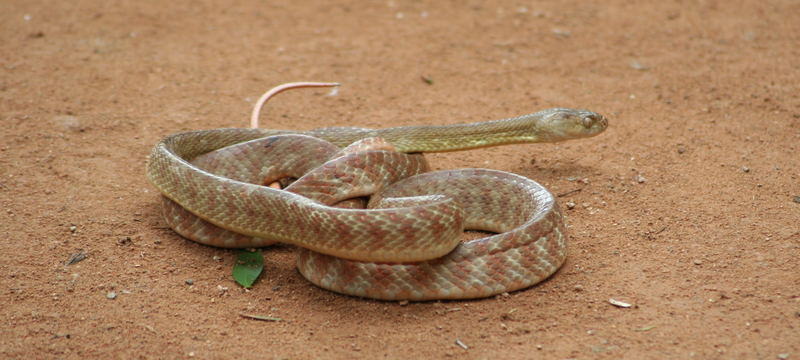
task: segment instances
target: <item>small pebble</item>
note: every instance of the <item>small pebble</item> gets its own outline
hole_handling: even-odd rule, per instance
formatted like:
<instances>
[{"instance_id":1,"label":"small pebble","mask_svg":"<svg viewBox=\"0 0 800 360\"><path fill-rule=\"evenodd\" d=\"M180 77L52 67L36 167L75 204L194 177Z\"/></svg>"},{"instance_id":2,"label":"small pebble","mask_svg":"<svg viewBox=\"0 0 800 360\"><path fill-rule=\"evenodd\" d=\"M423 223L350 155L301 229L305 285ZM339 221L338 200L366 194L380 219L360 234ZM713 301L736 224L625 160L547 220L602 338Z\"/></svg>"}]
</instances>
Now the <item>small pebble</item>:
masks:
<instances>
[{"instance_id":1,"label":"small pebble","mask_svg":"<svg viewBox=\"0 0 800 360\"><path fill-rule=\"evenodd\" d=\"M193 285L194 283L193 279L186 279L185 282L186 285Z\"/></svg>"},{"instance_id":2,"label":"small pebble","mask_svg":"<svg viewBox=\"0 0 800 360\"><path fill-rule=\"evenodd\" d=\"M409 302L408 300L401 300L400 302L399 300L399 305L402 306L406 306L410 303Z\"/></svg>"},{"instance_id":3,"label":"small pebble","mask_svg":"<svg viewBox=\"0 0 800 360\"><path fill-rule=\"evenodd\" d=\"M68 265L72 265L77 263L87 258L87 253L81 249L77 252L77 253L73 254L67 262L66 264Z\"/></svg>"},{"instance_id":4,"label":"small pebble","mask_svg":"<svg viewBox=\"0 0 800 360\"><path fill-rule=\"evenodd\" d=\"M51 123L56 127L62 130L71 131L83 132L84 130L80 120L76 116L66 115L60 115L52 118Z\"/></svg>"},{"instance_id":5,"label":"small pebble","mask_svg":"<svg viewBox=\"0 0 800 360\"><path fill-rule=\"evenodd\" d=\"M695 259L694 261L693 259L693 264L696 265L701 265L702 263L703 262L699 259Z\"/></svg>"},{"instance_id":6,"label":"small pebble","mask_svg":"<svg viewBox=\"0 0 800 360\"><path fill-rule=\"evenodd\" d=\"M647 70L650 68L646 66L635 60L634 60L630 62L630 67L635 70L639 70L642 71Z\"/></svg>"},{"instance_id":7,"label":"small pebble","mask_svg":"<svg viewBox=\"0 0 800 360\"><path fill-rule=\"evenodd\" d=\"M800 195L796 196L794 196L793 201L796 203L800 203Z\"/></svg>"},{"instance_id":8,"label":"small pebble","mask_svg":"<svg viewBox=\"0 0 800 360\"><path fill-rule=\"evenodd\" d=\"M573 209L576 205L575 203L570 201L566 203L566 207L569 209ZM797 198L796 199L797 201Z\"/></svg>"},{"instance_id":9,"label":"small pebble","mask_svg":"<svg viewBox=\"0 0 800 360\"><path fill-rule=\"evenodd\" d=\"M77 229L77 227L73 225L69 227L70 232L75 233Z\"/></svg>"},{"instance_id":10,"label":"small pebble","mask_svg":"<svg viewBox=\"0 0 800 360\"><path fill-rule=\"evenodd\" d=\"M111 300L115 299L117 296L116 292L112 292L114 291L107 293L106 297Z\"/></svg>"},{"instance_id":11,"label":"small pebble","mask_svg":"<svg viewBox=\"0 0 800 360\"><path fill-rule=\"evenodd\" d=\"M686 152L686 148L682 145L678 145L677 150L678 153L681 154L685 153Z\"/></svg>"},{"instance_id":12,"label":"small pebble","mask_svg":"<svg viewBox=\"0 0 800 360\"><path fill-rule=\"evenodd\" d=\"M575 285L573 288L574 291L577 292L582 292L584 289L582 285Z\"/></svg>"},{"instance_id":13,"label":"small pebble","mask_svg":"<svg viewBox=\"0 0 800 360\"><path fill-rule=\"evenodd\" d=\"M216 261L220 261L223 259L219 256L215 255L211 258Z\"/></svg>"},{"instance_id":14,"label":"small pebble","mask_svg":"<svg viewBox=\"0 0 800 360\"><path fill-rule=\"evenodd\" d=\"M778 358L784 360L789 358L789 353L782 353L777 355Z\"/></svg>"},{"instance_id":15,"label":"small pebble","mask_svg":"<svg viewBox=\"0 0 800 360\"><path fill-rule=\"evenodd\" d=\"M741 169L741 171L745 173L749 173L750 172L750 168L746 166L742 166Z\"/></svg>"},{"instance_id":16,"label":"small pebble","mask_svg":"<svg viewBox=\"0 0 800 360\"><path fill-rule=\"evenodd\" d=\"M645 183L647 181L645 177L640 174L639 174L635 176L635 180L636 182L642 184L640 183Z\"/></svg>"}]
</instances>

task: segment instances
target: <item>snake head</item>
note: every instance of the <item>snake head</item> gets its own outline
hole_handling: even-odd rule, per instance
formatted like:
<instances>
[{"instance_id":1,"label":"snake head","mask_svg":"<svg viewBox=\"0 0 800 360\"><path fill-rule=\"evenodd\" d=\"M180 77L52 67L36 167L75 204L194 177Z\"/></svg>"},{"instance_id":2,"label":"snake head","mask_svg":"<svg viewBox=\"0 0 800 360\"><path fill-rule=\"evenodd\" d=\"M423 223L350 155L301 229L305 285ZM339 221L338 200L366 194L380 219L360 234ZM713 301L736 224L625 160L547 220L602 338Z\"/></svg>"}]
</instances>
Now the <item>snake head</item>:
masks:
<instances>
[{"instance_id":1,"label":"snake head","mask_svg":"<svg viewBox=\"0 0 800 360\"><path fill-rule=\"evenodd\" d=\"M604 131L608 125L608 121L603 115L587 110L560 108L546 110L550 114L546 114L538 126L539 135L543 141L555 142L579 138L594 136Z\"/></svg>"}]
</instances>

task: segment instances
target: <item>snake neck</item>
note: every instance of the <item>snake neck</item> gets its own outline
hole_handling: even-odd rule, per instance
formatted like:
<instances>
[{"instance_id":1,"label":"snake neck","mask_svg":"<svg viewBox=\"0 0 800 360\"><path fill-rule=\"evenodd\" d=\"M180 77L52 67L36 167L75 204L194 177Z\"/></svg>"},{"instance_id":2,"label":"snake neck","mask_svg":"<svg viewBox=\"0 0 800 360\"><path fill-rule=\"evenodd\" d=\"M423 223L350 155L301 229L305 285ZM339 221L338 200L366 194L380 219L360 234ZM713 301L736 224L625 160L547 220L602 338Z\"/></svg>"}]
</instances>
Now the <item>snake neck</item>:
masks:
<instances>
[{"instance_id":1,"label":"snake neck","mask_svg":"<svg viewBox=\"0 0 800 360\"><path fill-rule=\"evenodd\" d=\"M529 130L536 127L535 120L529 117L521 117L467 124L458 124L438 126L414 126L391 128L378 130L378 134L397 147L400 152L441 152L462 150L518 143L529 143L542 141L535 131Z\"/></svg>"},{"instance_id":2,"label":"snake neck","mask_svg":"<svg viewBox=\"0 0 800 360\"><path fill-rule=\"evenodd\" d=\"M398 151L407 153L424 152L445 152L519 143L548 142L546 138L541 136L540 123L547 113L542 112L511 118L474 123L436 126L408 126L379 129L349 128L329 128L313 130L309 134L332 142L340 146L345 146L360 139L370 137L381 137L394 145Z\"/></svg>"}]
</instances>

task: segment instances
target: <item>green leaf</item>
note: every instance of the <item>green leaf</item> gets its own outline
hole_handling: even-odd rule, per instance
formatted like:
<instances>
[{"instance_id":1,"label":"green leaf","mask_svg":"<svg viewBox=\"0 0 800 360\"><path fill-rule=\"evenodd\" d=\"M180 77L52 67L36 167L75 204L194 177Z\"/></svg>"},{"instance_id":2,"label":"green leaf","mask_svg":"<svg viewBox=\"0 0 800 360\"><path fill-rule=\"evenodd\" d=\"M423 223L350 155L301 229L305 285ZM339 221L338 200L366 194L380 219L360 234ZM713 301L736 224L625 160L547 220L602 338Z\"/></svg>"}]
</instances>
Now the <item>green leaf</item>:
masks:
<instances>
[{"instance_id":1,"label":"green leaf","mask_svg":"<svg viewBox=\"0 0 800 360\"><path fill-rule=\"evenodd\" d=\"M250 288L262 271L264 261L262 253L259 251L252 252L243 250L238 253L237 259L232 270L232 274L237 283L246 288Z\"/></svg>"}]
</instances>

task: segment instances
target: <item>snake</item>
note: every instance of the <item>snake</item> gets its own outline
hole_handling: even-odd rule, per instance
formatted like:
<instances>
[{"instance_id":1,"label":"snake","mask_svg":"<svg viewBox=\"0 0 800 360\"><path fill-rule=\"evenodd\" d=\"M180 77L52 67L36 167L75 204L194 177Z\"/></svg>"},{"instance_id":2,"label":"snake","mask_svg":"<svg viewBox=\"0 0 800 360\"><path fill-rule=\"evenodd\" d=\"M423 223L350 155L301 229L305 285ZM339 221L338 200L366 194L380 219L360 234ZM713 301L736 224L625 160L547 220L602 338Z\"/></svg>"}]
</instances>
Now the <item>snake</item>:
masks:
<instances>
[{"instance_id":1,"label":"snake","mask_svg":"<svg viewBox=\"0 0 800 360\"><path fill-rule=\"evenodd\" d=\"M553 108L522 116L466 124L407 126L378 129L347 127L328 127L308 131L234 128L189 131L166 136L152 148L146 167L146 176L163 196L162 209L167 224L180 235L203 244L229 248L259 247L279 242L298 246L297 268L304 277L321 288L348 295L385 300L422 300L482 298L526 288L545 280L558 270L566 258L566 233L563 217L554 195L537 182L519 175L492 169L463 169L430 171L423 153L466 150L507 144L557 142L594 136L606 130L609 121L598 113L581 109ZM460 240L465 229L491 232L491 236L465 241ZM285 178L297 179L281 190L264 185ZM368 196L367 209L359 208L358 200Z\"/></svg>"}]
</instances>

